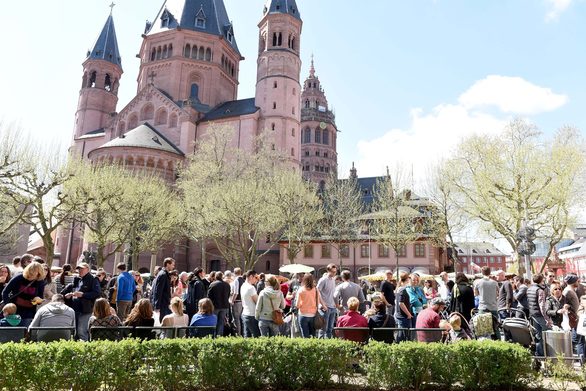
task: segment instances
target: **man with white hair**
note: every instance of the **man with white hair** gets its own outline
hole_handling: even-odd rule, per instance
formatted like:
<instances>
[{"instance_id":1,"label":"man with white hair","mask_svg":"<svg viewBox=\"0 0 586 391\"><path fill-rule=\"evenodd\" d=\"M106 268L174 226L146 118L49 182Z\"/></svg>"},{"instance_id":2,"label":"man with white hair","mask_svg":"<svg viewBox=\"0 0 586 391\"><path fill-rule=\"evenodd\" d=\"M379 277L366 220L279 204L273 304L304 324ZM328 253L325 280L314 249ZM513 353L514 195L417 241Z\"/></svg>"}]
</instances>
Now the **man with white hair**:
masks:
<instances>
[{"instance_id":1,"label":"man with white hair","mask_svg":"<svg viewBox=\"0 0 586 391\"><path fill-rule=\"evenodd\" d=\"M438 283L438 293L441 298L445 301L447 301L449 295L449 291L447 285L447 283L449 280L448 274L444 271L439 274L440 278L440 280Z\"/></svg>"},{"instance_id":2,"label":"man with white hair","mask_svg":"<svg viewBox=\"0 0 586 391\"><path fill-rule=\"evenodd\" d=\"M243 335L242 325L241 320L243 309L241 294L240 290L242 286L246 281L242 275L242 270L238 267L234 269L234 280L230 283L231 293L230 299L232 314L236 328L237 335Z\"/></svg>"}]
</instances>

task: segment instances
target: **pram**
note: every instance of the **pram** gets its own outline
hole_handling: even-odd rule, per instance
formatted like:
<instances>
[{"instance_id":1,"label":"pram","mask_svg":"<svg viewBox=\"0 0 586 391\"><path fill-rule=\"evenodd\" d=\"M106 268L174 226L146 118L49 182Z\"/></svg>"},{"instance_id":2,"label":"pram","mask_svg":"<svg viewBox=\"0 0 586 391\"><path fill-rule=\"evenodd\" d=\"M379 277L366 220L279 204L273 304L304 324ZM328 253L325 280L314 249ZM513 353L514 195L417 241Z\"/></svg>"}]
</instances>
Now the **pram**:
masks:
<instances>
[{"instance_id":1,"label":"pram","mask_svg":"<svg viewBox=\"0 0 586 391\"><path fill-rule=\"evenodd\" d=\"M525 315L524 311L517 309L512 309L509 311L517 313L517 317L511 317L503 320L501 324L502 329L505 331L505 335L509 338L511 342L517 343L534 351L535 347L534 333L535 329L531 324L530 320Z\"/></svg>"},{"instance_id":2,"label":"pram","mask_svg":"<svg viewBox=\"0 0 586 391\"><path fill-rule=\"evenodd\" d=\"M491 339L493 335L496 335L496 328L500 327L499 320L493 315L489 312L483 313L479 313L477 309L473 309L471 312L472 317L471 320L472 332L475 339Z\"/></svg>"}]
</instances>

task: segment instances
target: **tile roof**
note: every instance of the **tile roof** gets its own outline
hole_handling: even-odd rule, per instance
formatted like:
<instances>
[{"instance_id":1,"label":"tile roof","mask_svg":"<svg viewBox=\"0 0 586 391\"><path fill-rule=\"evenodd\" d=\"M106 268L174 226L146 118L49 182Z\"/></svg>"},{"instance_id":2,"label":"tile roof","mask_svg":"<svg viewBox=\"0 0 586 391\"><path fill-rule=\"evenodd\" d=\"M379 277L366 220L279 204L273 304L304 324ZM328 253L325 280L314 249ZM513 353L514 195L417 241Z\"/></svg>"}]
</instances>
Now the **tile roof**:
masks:
<instances>
[{"instance_id":1,"label":"tile roof","mask_svg":"<svg viewBox=\"0 0 586 391\"><path fill-rule=\"evenodd\" d=\"M225 102L217 106L209 111L199 122L204 122L250 114L252 114L260 110L255 104L255 98L247 98L249 99L238 100Z\"/></svg>"},{"instance_id":2,"label":"tile roof","mask_svg":"<svg viewBox=\"0 0 586 391\"><path fill-rule=\"evenodd\" d=\"M112 15L110 14L99 36L94 45L92 50L87 52L87 59L94 59L105 60L121 67L122 67L121 58L118 46L114 23Z\"/></svg>"},{"instance_id":3,"label":"tile roof","mask_svg":"<svg viewBox=\"0 0 586 391\"><path fill-rule=\"evenodd\" d=\"M99 149L103 148L122 147L134 147L160 150L184 156L184 153L164 136L148 123L144 123L120 136L99 147Z\"/></svg>"},{"instance_id":4,"label":"tile roof","mask_svg":"<svg viewBox=\"0 0 586 391\"><path fill-rule=\"evenodd\" d=\"M283 13L291 15L297 19L302 20L298 9L295 0L268 0L265 6L265 13Z\"/></svg>"}]
</instances>

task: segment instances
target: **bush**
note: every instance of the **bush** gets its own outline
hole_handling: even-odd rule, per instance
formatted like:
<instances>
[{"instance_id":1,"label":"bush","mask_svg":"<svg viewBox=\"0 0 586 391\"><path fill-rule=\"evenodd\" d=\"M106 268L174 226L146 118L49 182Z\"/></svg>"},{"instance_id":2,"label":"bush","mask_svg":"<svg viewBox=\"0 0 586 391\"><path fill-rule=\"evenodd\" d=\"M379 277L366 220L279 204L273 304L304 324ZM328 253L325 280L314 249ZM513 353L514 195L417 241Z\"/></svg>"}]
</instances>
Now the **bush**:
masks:
<instances>
[{"instance_id":1,"label":"bush","mask_svg":"<svg viewBox=\"0 0 586 391\"><path fill-rule=\"evenodd\" d=\"M344 378L351 374L357 346L352 342L337 340L306 340L282 338L243 339L239 338L221 338L217 339L184 339L141 341L129 339L118 342L102 341L83 343L68 341L29 344L19 343L0 344L0 389L13 391L38 390L73 390L77 391L112 390L170 390L183 391L201 389L251 390L269 388L288 390L304 389L318 389L343 384Z\"/></svg>"},{"instance_id":2,"label":"bush","mask_svg":"<svg viewBox=\"0 0 586 391\"><path fill-rule=\"evenodd\" d=\"M504 342L482 341L466 341L449 345L408 342L400 344L369 343L364 349L365 354L364 363L369 386L386 389L421 389L428 385L443 389L462 387L466 389L486 389L516 386L523 386L531 377L531 356L529 351L518 345Z\"/></svg>"}]
</instances>

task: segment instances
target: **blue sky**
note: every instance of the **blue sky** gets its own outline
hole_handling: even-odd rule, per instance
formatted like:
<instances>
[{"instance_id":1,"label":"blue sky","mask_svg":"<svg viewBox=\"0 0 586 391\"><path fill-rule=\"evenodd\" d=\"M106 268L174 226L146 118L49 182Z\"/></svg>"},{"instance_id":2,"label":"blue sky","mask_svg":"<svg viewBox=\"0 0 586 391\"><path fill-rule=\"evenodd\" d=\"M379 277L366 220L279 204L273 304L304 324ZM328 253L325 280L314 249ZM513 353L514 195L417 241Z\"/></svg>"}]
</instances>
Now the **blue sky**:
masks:
<instances>
[{"instance_id":1,"label":"blue sky","mask_svg":"<svg viewBox=\"0 0 586 391\"><path fill-rule=\"evenodd\" d=\"M303 61L302 80L307 76L311 52L315 54L316 69L331 105L335 108L339 130L338 149L341 175L345 175L354 160L360 176L382 175L387 165L413 167L416 177L422 177L430 164L449 153L461 138L474 132L498 133L510 117L521 116L534 121L547 135L567 123L586 130L586 55L584 44L586 33L586 2L578 0L420 0L416 1L380 0L357 1L343 0L297 0L304 23L301 44ZM70 143L85 52L92 46L108 15L110 0L61 0L57 2L32 0L5 2L0 26L3 53L0 65L0 119L19 122L23 128L39 137ZM113 12L125 72L121 80L119 110L135 95L139 61L135 56L139 51L145 20L154 18L164 0L119 0ZM239 98L253 97L256 73L257 31L264 0L225 0L229 15L234 22L237 42L246 60L241 63Z\"/></svg>"}]
</instances>

